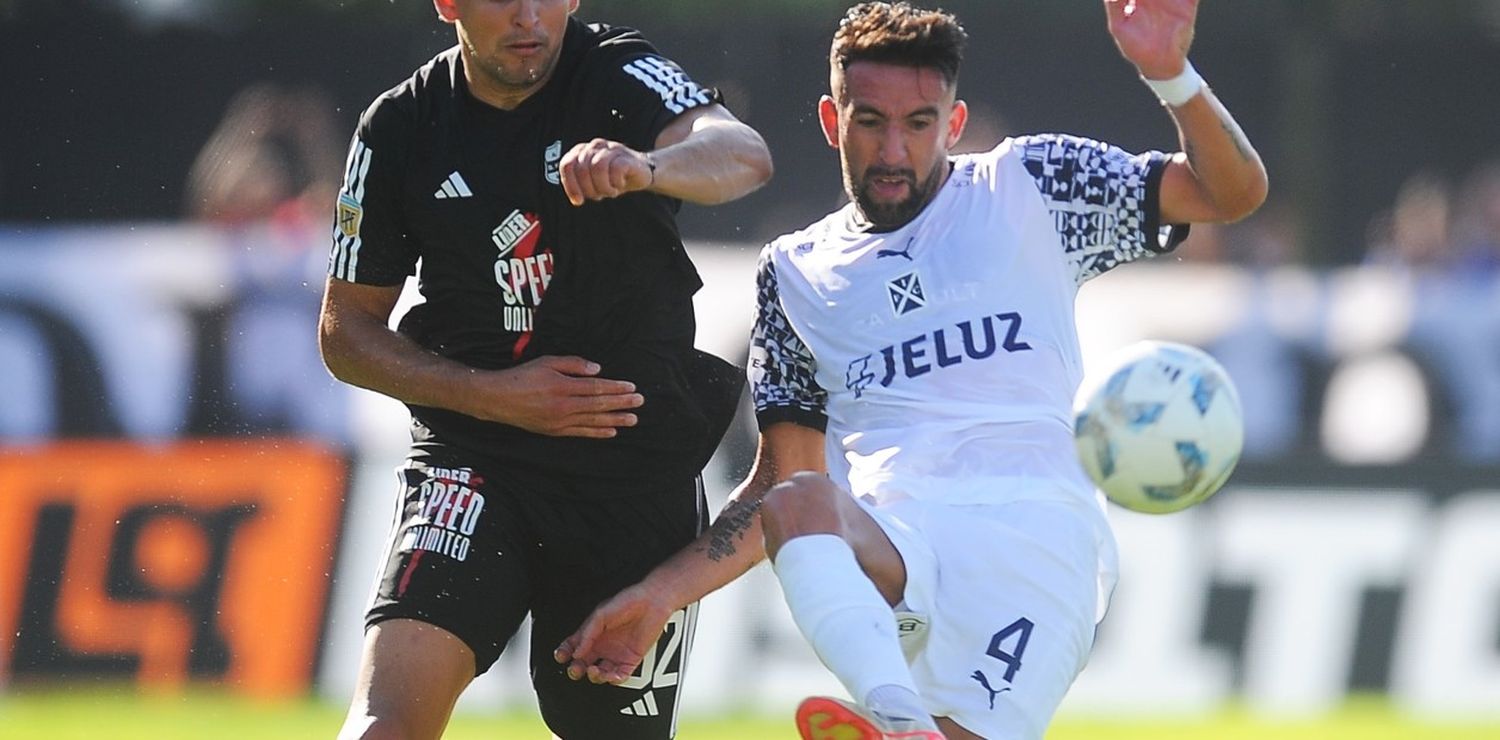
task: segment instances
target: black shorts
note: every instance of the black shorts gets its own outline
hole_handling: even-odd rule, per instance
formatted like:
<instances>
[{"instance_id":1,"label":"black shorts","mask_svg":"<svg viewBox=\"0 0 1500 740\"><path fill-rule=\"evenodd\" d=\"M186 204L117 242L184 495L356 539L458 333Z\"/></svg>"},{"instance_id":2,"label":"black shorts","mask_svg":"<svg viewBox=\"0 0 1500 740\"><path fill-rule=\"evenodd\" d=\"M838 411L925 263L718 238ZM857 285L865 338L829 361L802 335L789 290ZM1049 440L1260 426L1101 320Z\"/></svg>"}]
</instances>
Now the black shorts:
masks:
<instances>
[{"instance_id":1,"label":"black shorts","mask_svg":"<svg viewBox=\"0 0 1500 740\"><path fill-rule=\"evenodd\" d=\"M408 618L438 626L461 638L475 653L477 675L489 670L528 614L532 616L531 674L544 721L563 740L598 738L670 738L674 731L679 678L696 618L696 604L675 614L638 675L618 686L570 681L551 655L554 648L578 627L597 604L637 581L696 537L707 524L706 504L700 478L637 495L589 498L577 482L524 477L455 447L428 445L414 452L400 471L402 498L383 574L365 621L367 628L387 619Z\"/></svg>"}]
</instances>

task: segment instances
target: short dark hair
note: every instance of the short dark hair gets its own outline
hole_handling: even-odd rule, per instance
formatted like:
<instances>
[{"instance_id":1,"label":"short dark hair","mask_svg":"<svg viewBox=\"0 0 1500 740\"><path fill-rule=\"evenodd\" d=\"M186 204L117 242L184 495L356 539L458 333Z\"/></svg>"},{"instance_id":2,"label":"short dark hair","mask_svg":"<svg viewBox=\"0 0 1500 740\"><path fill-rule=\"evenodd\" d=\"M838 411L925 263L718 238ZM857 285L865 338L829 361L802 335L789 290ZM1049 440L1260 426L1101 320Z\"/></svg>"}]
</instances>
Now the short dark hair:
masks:
<instances>
[{"instance_id":1,"label":"short dark hair","mask_svg":"<svg viewBox=\"0 0 1500 740\"><path fill-rule=\"evenodd\" d=\"M937 69L951 89L956 83L967 34L953 14L937 9L931 10L916 7L907 2L874 1L861 3L849 9L841 21L833 39L829 61L837 70L846 70L853 62L866 61Z\"/></svg>"}]
</instances>

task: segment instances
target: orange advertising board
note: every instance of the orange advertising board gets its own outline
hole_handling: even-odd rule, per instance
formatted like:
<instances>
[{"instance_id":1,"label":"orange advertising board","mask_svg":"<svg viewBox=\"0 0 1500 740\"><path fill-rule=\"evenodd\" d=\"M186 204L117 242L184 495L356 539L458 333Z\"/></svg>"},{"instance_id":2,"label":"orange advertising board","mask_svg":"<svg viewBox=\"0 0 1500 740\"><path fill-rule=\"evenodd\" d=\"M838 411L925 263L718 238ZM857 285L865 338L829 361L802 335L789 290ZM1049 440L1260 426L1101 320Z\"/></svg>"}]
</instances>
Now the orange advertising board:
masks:
<instances>
[{"instance_id":1,"label":"orange advertising board","mask_svg":"<svg viewBox=\"0 0 1500 740\"><path fill-rule=\"evenodd\" d=\"M303 693L310 687L326 610L343 505L345 464L340 456L320 444L294 440L214 441L153 445L125 442L80 442L0 449L0 676L12 682L113 678L136 681L145 688L176 689L191 681L215 683L255 696L278 697Z\"/></svg>"}]
</instances>

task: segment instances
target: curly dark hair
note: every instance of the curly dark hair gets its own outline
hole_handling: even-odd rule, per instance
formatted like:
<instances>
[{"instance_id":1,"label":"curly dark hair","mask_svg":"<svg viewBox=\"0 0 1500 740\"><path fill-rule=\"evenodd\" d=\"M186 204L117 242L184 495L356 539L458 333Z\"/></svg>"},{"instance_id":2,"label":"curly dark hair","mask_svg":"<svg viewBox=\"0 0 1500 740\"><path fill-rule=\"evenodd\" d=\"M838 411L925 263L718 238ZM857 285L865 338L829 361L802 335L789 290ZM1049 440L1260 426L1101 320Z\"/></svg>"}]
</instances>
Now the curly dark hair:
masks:
<instances>
[{"instance_id":1,"label":"curly dark hair","mask_svg":"<svg viewBox=\"0 0 1500 740\"><path fill-rule=\"evenodd\" d=\"M954 15L944 11L918 8L905 1L891 2L878 1L861 3L850 8L841 21L833 39L829 62L839 71L858 61L867 61L937 69L951 89L956 83L967 34Z\"/></svg>"}]
</instances>

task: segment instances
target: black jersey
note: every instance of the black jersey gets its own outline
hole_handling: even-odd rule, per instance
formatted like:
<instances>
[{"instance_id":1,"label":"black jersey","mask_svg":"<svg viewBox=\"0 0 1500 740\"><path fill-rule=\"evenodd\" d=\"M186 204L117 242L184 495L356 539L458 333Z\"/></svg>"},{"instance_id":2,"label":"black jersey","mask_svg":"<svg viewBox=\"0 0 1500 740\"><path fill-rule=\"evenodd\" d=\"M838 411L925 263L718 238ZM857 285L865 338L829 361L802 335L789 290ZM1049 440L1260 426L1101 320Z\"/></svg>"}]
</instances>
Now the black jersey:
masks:
<instances>
[{"instance_id":1,"label":"black jersey","mask_svg":"<svg viewBox=\"0 0 1500 740\"><path fill-rule=\"evenodd\" d=\"M416 439L461 445L528 469L590 476L629 489L666 477L692 476L703 466L728 423L739 394L738 371L692 349L695 325L690 296L702 285L683 248L675 222L678 201L644 192L576 207L567 202L557 170L562 155L576 144L599 136L648 151L663 128L682 112L719 101L716 93L697 84L632 29L589 25L570 19L557 65L549 82L509 112L489 106L469 93L458 47L443 52L374 102L362 117L350 149L328 270L335 279L390 287L417 273L423 301L404 317L398 330L441 356L481 369L504 369L543 355L579 355L602 364L604 377L634 381L646 399L637 424L610 440L547 437L442 409L411 406Z\"/></svg>"}]
</instances>

